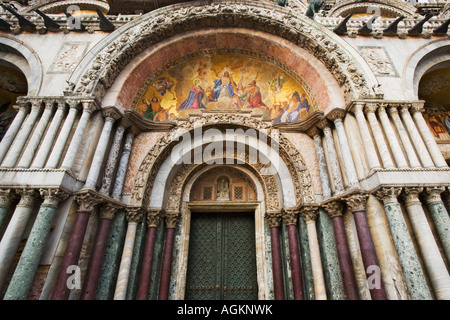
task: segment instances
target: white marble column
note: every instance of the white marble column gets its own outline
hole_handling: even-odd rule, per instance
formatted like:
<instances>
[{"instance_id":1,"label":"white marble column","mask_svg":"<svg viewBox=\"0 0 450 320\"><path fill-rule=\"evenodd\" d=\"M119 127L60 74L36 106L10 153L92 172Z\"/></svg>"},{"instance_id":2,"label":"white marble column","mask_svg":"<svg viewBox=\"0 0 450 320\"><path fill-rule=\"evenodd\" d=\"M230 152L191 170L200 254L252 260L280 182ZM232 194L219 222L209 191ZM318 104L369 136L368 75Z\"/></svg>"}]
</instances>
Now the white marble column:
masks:
<instances>
[{"instance_id":1,"label":"white marble column","mask_svg":"<svg viewBox=\"0 0 450 320\"><path fill-rule=\"evenodd\" d=\"M125 141L117 171L113 189L111 196L116 199L120 200L121 196L126 173L132 146L135 134L131 131L125 136Z\"/></svg>"},{"instance_id":2,"label":"white marble column","mask_svg":"<svg viewBox=\"0 0 450 320\"><path fill-rule=\"evenodd\" d=\"M69 110L67 114L63 125L59 133L55 143L48 159L45 165L46 168L57 168L63 152L71 131L77 115L79 109L79 105L78 101L69 101Z\"/></svg>"},{"instance_id":3,"label":"white marble column","mask_svg":"<svg viewBox=\"0 0 450 320\"><path fill-rule=\"evenodd\" d=\"M395 161L398 168L407 168L408 164L405 157L404 158L403 152L397 139L397 137L393 129L385 109L386 105L379 105L377 112L383 129L386 137L388 141L390 147Z\"/></svg>"},{"instance_id":4,"label":"white marble column","mask_svg":"<svg viewBox=\"0 0 450 320\"><path fill-rule=\"evenodd\" d=\"M2 166L7 167L13 167L16 163L29 136L31 132L34 127L43 107L41 101L35 99L32 103L31 111L17 135L8 152L5 158L2 163Z\"/></svg>"},{"instance_id":5,"label":"white marble column","mask_svg":"<svg viewBox=\"0 0 450 320\"><path fill-rule=\"evenodd\" d=\"M422 163L422 166L426 168L431 168L435 166L422 139L421 135L417 129L415 124L411 117L409 110L409 105L402 105L400 111L401 118L403 123L406 127L412 142L419 157Z\"/></svg>"},{"instance_id":6,"label":"white marble column","mask_svg":"<svg viewBox=\"0 0 450 320\"><path fill-rule=\"evenodd\" d=\"M376 143L378 151L380 155L384 168L393 168L395 167L390 155L388 147L386 143L381 129L379 125L378 120L375 114L375 112L378 107L378 105L374 103L369 103L365 105L365 111Z\"/></svg>"},{"instance_id":7,"label":"white marble column","mask_svg":"<svg viewBox=\"0 0 450 320\"><path fill-rule=\"evenodd\" d=\"M31 168L43 168L48 156L51 149L57 133L63 119L66 108L65 102L59 100L57 110L55 114L44 138L34 160L31 165Z\"/></svg>"},{"instance_id":8,"label":"white marble column","mask_svg":"<svg viewBox=\"0 0 450 320\"><path fill-rule=\"evenodd\" d=\"M36 196L36 192L32 189L25 189L16 191L21 195L21 199L16 208L0 243L0 288L4 285L10 269L22 239L31 214L33 210L34 203Z\"/></svg>"},{"instance_id":9,"label":"white marble column","mask_svg":"<svg viewBox=\"0 0 450 320\"><path fill-rule=\"evenodd\" d=\"M16 135L20 129L22 124L31 108L28 105L24 104L25 105L15 106L14 107L16 110L18 107L18 111L13 121L9 127L0 144L0 163L2 162L10 147L13 142Z\"/></svg>"},{"instance_id":10,"label":"white marble column","mask_svg":"<svg viewBox=\"0 0 450 320\"><path fill-rule=\"evenodd\" d=\"M89 120L96 107L94 103L90 101L85 101L87 102L82 102L83 106L83 112L71 141L68 149L64 158L61 168L66 170L70 170L74 162L86 128Z\"/></svg>"},{"instance_id":11,"label":"white marble column","mask_svg":"<svg viewBox=\"0 0 450 320\"><path fill-rule=\"evenodd\" d=\"M17 167L28 168L33 160L36 150L38 147L40 142L49 122L54 110L54 106L52 102L47 102L47 103L38 123L30 138L20 159L18 162Z\"/></svg>"},{"instance_id":12,"label":"white marble column","mask_svg":"<svg viewBox=\"0 0 450 320\"><path fill-rule=\"evenodd\" d=\"M408 214L414 233L416 239L432 285L437 298L440 300L450 300L450 277L429 225L420 201L419 198L419 193L423 191L423 187L405 187L405 203Z\"/></svg>"},{"instance_id":13,"label":"white marble column","mask_svg":"<svg viewBox=\"0 0 450 320\"><path fill-rule=\"evenodd\" d=\"M410 168L420 168L421 164L416 154L413 146L411 142L408 134L403 124L398 111L398 106L397 105L387 108L390 115L401 141L407 156L409 163Z\"/></svg>"},{"instance_id":14,"label":"white marble column","mask_svg":"<svg viewBox=\"0 0 450 320\"><path fill-rule=\"evenodd\" d=\"M427 148L432 159L436 167L441 168L448 167L446 162L430 130L423 117L422 112L424 110L422 102L412 103L411 111L413 115L414 120L419 131Z\"/></svg>"},{"instance_id":15,"label":"white marble column","mask_svg":"<svg viewBox=\"0 0 450 320\"><path fill-rule=\"evenodd\" d=\"M322 189L322 194L325 199L331 197L331 190L326 161L323 147L322 143L322 139L319 133L319 128L313 128L308 134L313 137L317 156Z\"/></svg>"},{"instance_id":16,"label":"white marble column","mask_svg":"<svg viewBox=\"0 0 450 320\"><path fill-rule=\"evenodd\" d=\"M96 148L95 154L94 154L84 188L89 188L96 189L96 185L105 155L106 149L108 145L114 122L120 117L120 113L115 108L111 107L109 108L105 108L102 112L105 118L105 120L101 134L98 142Z\"/></svg>"},{"instance_id":17,"label":"white marble column","mask_svg":"<svg viewBox=\"0 0 450 320\"><path fill-rule=\"evenodd\" d=\"M377 153L367 124L363 110L363 104L356 103L353 108L353 111L355 115L358 125L366 154L370 170L377 168L381 168L381 164L380 164Z\"/></svg>"},{"instance_id":18,"label":"white marble column","mask_svg":"<svg viewBox=\"0 0 450 320\"><path fill-rule=\"evenodd\" d=\"M349 145L347 137L343 123L343 119L345 115L345 111L340 109L334 109L326 116L334 122L337 133L342 156L346 174L350 187L355 187L359 185L359 183L355 167Z\"/></svg>"},{"instance_id":19,"label":"white marble column","mask_svg":"<svg viewBox=\"0 0 450 320\"><path fill-rule=\"evenodd\" d=\"M143 216L143 211L139 208L133 208L127 209L126 218L127 216L128 224L127 231L121 260L119 268L115 291L114 296L114 300L125 300L127 290L133 252L134 245L138 223L139 223Z\"/></svg>"}]
</instances>

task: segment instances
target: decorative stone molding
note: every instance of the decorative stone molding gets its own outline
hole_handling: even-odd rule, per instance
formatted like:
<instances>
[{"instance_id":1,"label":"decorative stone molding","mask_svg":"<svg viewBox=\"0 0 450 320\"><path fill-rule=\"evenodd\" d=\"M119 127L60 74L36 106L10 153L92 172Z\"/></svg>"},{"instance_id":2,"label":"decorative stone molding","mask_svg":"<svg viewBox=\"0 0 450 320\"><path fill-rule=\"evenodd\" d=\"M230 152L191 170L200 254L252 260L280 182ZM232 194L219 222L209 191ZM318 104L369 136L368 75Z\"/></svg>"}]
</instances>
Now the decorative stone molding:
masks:
<instances>
[{"instance_id":1,"label":"decorative stone molding","mask_svg":"<svg viewBox=\"0 0 450 320\"><path fill-rule=\"evenodd\" d=\"M338 216L342 216L343 212L343 205L341 201L337 200L338 201L333 201L326 203L322 204L322 205L327 212L330 217L332 218Z\"/></svg>"},{"instance_id":2,"label":"decorative stone molding","mask_svg":"<svg viewBox=\"0 0 450 320\"><path fill-rule=\"evenodd\" d=\"M375 196L385 205L393 203L398 203L398 197L402 191L402 187L384 187L377 191L376 190Z\"/></svg>"},{"instance_id":3,"label":"decorative stone molding","mask_svg":"<svg viewBox=\"0 0 450 320\"><path fill-rule=\"evenodd\" d=\"M366 206L366 202L368 195L369 194L360 193L358 194L354 194L347 197L344 197L342 200L346 201L347 205L352 212L355 211L365 211Z\"/></svg>"},{"instance_id":4,"label":"decorative stone molding","mask_svg":"<svg viewBox=\"0 0 450 320\"><path fill-rule=\"evenodd\" d=\"M43 196L44 200L43 204L56 207L60 201L65 200L70 194L66 191L60 188L55 189L51 188L46 189L42 188L39 191L42 198Z\"/></svg>"},{"instance_id":5,"label":"decorative stone molding","mask_svg":"<svg viewBox=\"0 0 450 320\"><path fill-rule=\"evenodd\" d=\"M441 193L442 193L446 190L445 187L441 186L442 187L434 186L432 187L425 187L425 199L428 205L429 204L438 202L442 202Z\"/></svg>"},{"instance_id":6,"label":"decorative stone molding","mask_svg":"<svg viewBox=\"0 0 450 320\"><path fill-rule=\"evenodd\" d=\"M281 223L282 215L283 214L279 211L266 211L265 216L265 218L269 227L279 227Z\"/></svg>"}]
</instances>

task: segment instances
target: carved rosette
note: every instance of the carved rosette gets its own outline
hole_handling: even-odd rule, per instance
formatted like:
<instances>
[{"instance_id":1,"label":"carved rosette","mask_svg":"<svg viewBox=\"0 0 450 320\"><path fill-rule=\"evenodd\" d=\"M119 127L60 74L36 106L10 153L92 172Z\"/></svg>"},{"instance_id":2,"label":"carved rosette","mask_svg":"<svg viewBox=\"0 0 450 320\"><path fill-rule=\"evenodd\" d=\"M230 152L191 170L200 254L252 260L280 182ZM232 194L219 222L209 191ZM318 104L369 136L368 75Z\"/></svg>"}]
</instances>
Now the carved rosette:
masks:
<instances>
[{"instance_id":1,"label":"carved rosette","mask_svg":"<svg viewBox=\"0 0 450 320\"><path fill-rule=\"evenodd\" d=\"M403 189L400 187L384 187L377 191L375 195L379 200L383 202L384 205L395 203L398 203L398 197Z\"/></svg>"},{"instance_id":2,"label":"carved rosette","mask_svg":"<svg viewBox=\"0 0 450 320\"><path fill-rule=\"evenodd\" d=\"M406 206L407 205L416 204L421 205L420 199L419 198L419 194L423 191L423 187L405 187L404 192L405 190L405 195L404 197Z\"/></svg>"},{"instance_id":3,"label":"carved rosette","mask_svg":"<svg viewBox=\"0 0 450 320\"><path fill-rule=\"evenodd\" d=\"M304 206L300 211L300 213L307 224L308 223L314 222L317 220L318 216L318 207L314 206Z\"/></svg>"},{"instance_id":4,"label":"carved rosette","mask_svg":"<svg viewBox=\"0 0 450 320\"><path fill-rule=\"evenodd\" d=\"M162 210L160 209L149 209L147 212L147 223L148 227L157 227L164 216Z\"/></svg>"},{"instance_id":5,"label":"carved rosette","mask_svg":"<svg viewBox=\"0 0 450 320\"><path fill-rule=\"evenodd\" d=\"M345 200L350 211L354 212L355 211L365 211L366 209L366 202L368 195L366 194L356 194L343 198L344 202Z\"/></svg>"},{"instance_id":6,"label":"carved rosette","mask_svg":"<svg viewBox=\"0 0 450 320\"><path fill-rule=\"evenodd\" d=\"M143 211L141 208L142 207L132 207L130 208L126 208L126 218L129 224L130 223L138 223L142 220L144 212Z\"/></svg>"},{"instance_id":7,"label":"carved rosette","mask_svg":"<svg viewBox=\"0 0 450 320\"><path fill-rule=\"evenodd\" d=\"M11 206L12 202L17 198L17 195L14 190L10 189L0 189L0 206L4 207L8 207Z\"/></svg>"},{"instance_id":8,"label":"carved rosette","mask_svg":"<svg viewBox=\"0 0 450 320\"><path fill-rule=\"evenodd\" d=\"M281 222L282 217L282 213L279 211L266 211L265 216L265 218L269 227L279 227Z\"/></svg>"},{"instance_id":9,"label":"carved rosette","mask_svg":"<svg viewBox=\"0 0 450 320\"><path fill-rule=\"evenodd\" d=\"M38 194L37 193L35 189L28 189L24 188L22 189L17 189L16 192L20 196L20 200L17 206L32 207L33 207L34 204Z\"/></svg>"},{"instance_id":10,"label":"carved rosette","mask_svg":"<svg viewBox=\"0 0 450 320\"><path fill-rule=\"evenodd\" d=\"M180 218L180 212L178 211L166 211L164 215L164 217L166 224L166 228L176 228L176 226Z\"/></svg>"},{"instance_id":11,"label":"carved rosette","mask_svg":"<svg viewBox=\"0 0 450 320\"><path fill-rule=\"evenodd\" d=\"M343 205L341 201L331 201L333 202L329 202L323 205L324 209L327 211L328 215L332 218L338 216L342 216L343 210Z\"/></svg>"},{"instance_id":12,"label":"carved rosette","mask_svg":"<svg viewBox=\"0 0 450 320\"><path fill-rule=\"evenodd\" d=\"M297 223L299 211L296 209L283 209L282 214L282 218L286 225L294 224L295 226Z\"/></svg>"},{"instance_id":13,"label":"carved rosette","mask_svg":"<svg viewBox=\"0 0 450 320\"><path fill-rule=\"evenodd\" d=\"M60 201L65 200L69 195L69 193L64 190L57 188L51 188L45 189L43 188L39 190L40 194L44 199L43 205L52 206L56 207Z\"/></svg>"},{"instance_id":14,"label":"carved rosette","mask_svg":"<svg viewBox=\"0 0 450 320\"><path fill-rule=\"evenodd\" d=\"M428 204L440 202L443 202L441 196L441 192L442 194L445 190L445 187L442 187L434 186L432 187L425 187L425 199L427 203Z\"/></svg>"}]
</instances>

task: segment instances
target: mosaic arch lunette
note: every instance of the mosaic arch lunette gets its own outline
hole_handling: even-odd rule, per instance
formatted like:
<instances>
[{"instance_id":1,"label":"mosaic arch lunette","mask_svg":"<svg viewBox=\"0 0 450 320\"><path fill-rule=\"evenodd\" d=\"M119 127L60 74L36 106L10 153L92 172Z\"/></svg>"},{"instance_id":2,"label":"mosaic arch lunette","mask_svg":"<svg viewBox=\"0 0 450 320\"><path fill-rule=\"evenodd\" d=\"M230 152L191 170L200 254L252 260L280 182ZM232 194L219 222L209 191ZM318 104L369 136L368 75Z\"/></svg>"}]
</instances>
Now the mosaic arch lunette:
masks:
<instances>
[{"instance_id":1,"label":"mosaic arch lunette","mask_svg":"<svg viewBox=\"0 0 450 320\"><path fill-rule=\"evenodd\" d=\"M148 47L172 36L205 27L211 28L244 28L260 31L279 36L303 48L315 56L328 68L344 91L347 102L357 99L376 97L374 89L378 87L378 83L370 68L361 56L341 39L328 29L316 30L312 22L307 18L288 8L282 8L266 3L259 2L245 3L228 3L224 0L211 4L199 3L179 4L159 9L146 14L139 18L130 22L119 31L115 31L100 42L88 53L71 75L68 86L65 90L66 94L87 96L102 97L121 71L131 60Z\"/></svg>"},{"instance_id":2,"label":"mosaic arch lunette","mask_svg":"<svg viewBox=\"0 0 450 320\"><path fill-rule=\"evenodd\" d=\"M214 125L216 128L221 125L237 125L243 128L251 128L255 129L259 132L266 132L270 136L271 125L246 116L234 114L230 115L226 114L210 114L200 117L196 117L182 123L180 122L178 127L173 129L165 135L155 144L144 158L140 166L135 178L131 193L131 205L147 207L149 203L151 194L156 176L161 166L170 154L175 145L179 143L181 135L188 131L194 130L195 127L202 126L206 127ZM279 134L278 141L279 155L287 167L292 178L297 203L315 203L310 174L299 152L283 134Z\"/></svg>"}]
</instances>

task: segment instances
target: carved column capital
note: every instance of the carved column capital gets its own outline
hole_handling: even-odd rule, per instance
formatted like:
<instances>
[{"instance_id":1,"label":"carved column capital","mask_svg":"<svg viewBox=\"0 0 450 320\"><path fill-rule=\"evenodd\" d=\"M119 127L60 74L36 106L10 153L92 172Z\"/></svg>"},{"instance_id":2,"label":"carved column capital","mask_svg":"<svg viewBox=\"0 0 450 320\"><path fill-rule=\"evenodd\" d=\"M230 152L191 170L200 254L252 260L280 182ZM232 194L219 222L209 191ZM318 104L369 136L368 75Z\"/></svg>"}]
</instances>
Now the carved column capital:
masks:
<instances>
[{"instance_id":1,"label":"carved column capital","mask_svg":"<svg viewBox=\"0 0 450 320\"><path fill-rule=\"evenodd\" d=\"M17 189L16 192L16 193L20 195L20 200L18 204L18 206L31 207L33 207L35 201L38 195L35 189L30 189L25 188L21 189Z\"/></svg>"},{"instance_id":2,"label":"carved column capital","mask_svg":"<svg viewBox=\"0 0 450 320\"><path fill-rule=\"evenodd\" d=\"M180 218L180 212L175 210L176 211L166 211L164 214L164 216L166 224L166 228L176 228L177 223Z\"/></svg>"},{"instance_id":3,"label":"carved column capital","mask_svg":"<svg viewBox=\"0 0 450 320\"><path fill-rule=\"evenodd\" d=\"M114 122L119 119L120 119L122 115L118 109L114 107L106 107L102 109L102 113L106 121L110 121Z\"/></svg>"},{"instance_id":4,"label":"carved column capital","mask_svg":"<svg viewBox=\"0 0 450 320\"><path fill-rule=\"evenodd\" d=\"M414 101L410 103L412 104L411 105L410 110L412 114L419 112L421 113L425 111L424 105L425 101Z\"/></svg>"},{"instance_id":5,"label":"carved column capital","mask_svg":"<svg viewBox=\"0 0 450 320\"><path fill-rule=\"evenodd\" d=\"M363 112L365 103L361 102L358 102L354 103L351 109L351 110L355 115L359 113L362 113Z\"/></svg>"},{"instance_id":6,"label":"carved column capital","mask_svg":"<svg viewBox=\"0 0 450 320\"><path fill-rule=\"evenodd\" d=\"M330 129L330 121L326 118L322 120L317 123L317 124L315 125L323 131L327 129L327 128Z\"/></svg>"},{"instance_id":7,"label":"carved column capital","mask_svg":"<svg viewBox=\"0 0 450 320\"><path fill-rule=\"evenodd\" d=\"M6 188L8 189L0 189L0 206L7 207L9 207L12 203L17 197L17 193L12 189Z\"/></svg>"},{"instance_id":8,"label":"carved column capital","mask_svg":"<svg viewBox=\"0 0 450 320\"><path fill-rule=\"evenodd\" d=\"M100 218L112 220L115 214L121 207L120 205L113 203L105 203L107 204L103 204L100 208L99 216Z\"/></svg>"},{"instance_id":9,"label":"carved column capital","mask_svg":"<svg viewBox=\"0 0 450 320\"><path fill-rule=\"evenodd\" d=\"M378 108L379 107L377 103L366 103L364 108L364 112L367 113L374 113Z\"/></svg>"},{"instance_id":10,"label":"carved column capital","mask_svg":"<svg viewBox=\"0 0 450 320\"><path fill-rule=\"evenodd\" d=\"M95 196L90 193L84 193L76 196L76 201L78 202L80 211L92 211L95 206L102 202L103 201L99 198Z\"/></svg>"},{"instance_id":11,"label":"carved column capital","mask_svg":"<svg viewBox=\"0 0 450 320\"><path fill-rule=\"evenodd\" d=\"M343 205L341 201L331 201L333 202L329 202L323 205L324 209L327 211L328 215L332 218L338 216L342 216L343 210Z\"/></svg>"},{"instance_id":12,"label":"carved column capital","mask_svg":"<svg viewBox=\"0 0 450 320\"><path fill-rule=\"evenodd\" d=\"M319 138L321 134L321 130L316 126L314 126L308 130L307 133L310 137L314 139L314 137L319 136Z\"/></svg>"},{"instance_id":13,"label":"carved column capital","mask_svg":"<svg viewBox=\"0 0 450 320\"><path fill-rule=\"evenodd\" d=\"M404 197L406 205L415 203L417 204L421 204L419 197L419 194L423 191L423 187L405 187L404 189L405 193Z\"/></svg>"},{"instance_id":14,"label":"carved column capital","mask_svg":"<svg viewBox=\"0 0 450 320\"><path fill-rule=\"evenodd\" d=\"M64 190L57 188L41 188L39 191L42 198L43 196L44 200L43 204L56 207L60 201L65 200L69 195L69 193Z\"/></svg>"},{"instance_id":15,"label":"carved column capital","mask_svg":"<svg viewBox=\"0 0 450 320\"><path fill-rule=\"evenodd\" d=\"M318 207L314 206L306 206L302 208L301 209L300 211L303 218L307 223L316 221L318 216Z\"/></svg>"},{"instance_id":16,"label":"carved column capital","mask_svg":"<svg viewBox=\"0 0 450 320\"><path fill-rule=\"evenodd\" d=\"M336 108L332 110L326 115L326 118L334 122L338 120L343 120L343 119L345 116L346 112L344 109Z\"/></svg>"},{"instance_id":17,"label":"carved column capital","mask_svg":"<svg viewBox=\"0 0 450 320\"><path fill-rule=\"evenodd\" d=\"M384 187L377 191L375 195L379 200L383 202L384 206L385 205L392 203L398 203L398 197L403 189L400 187Z\"/></svg>"},{"instance_id":18,"label":"carved column capital","mask_svg":"<svg viewBox=\"0 0 450 320\"><path fill-rule=\"evenodd\" d=\"M343 198L344 202L345 200L351 212L356 211L365 211L366 206L366 202L368 195L366 194L356 194Z\"/></svg>"},{"instance_id":19,"label":"carved column capital","mask_svg":"<svg viewBox=\"0 0 450 320\"><path fill-rule=\"evenodd\" d=\"M438 202L442 202L441 193L442 193L446 190L444 186L435 186L431 187L425 187L425 201L429 204Z\"/></svg>"},{"instance_id":20,"label":"carved column capital","mask_svg":"<svg viewBox=\"0 0 450 320\"><path fill-rule=\"evenodd\" d=\"M126 218L129 223L138 223L142 220L144 212L143 211L141 207L132 207L130 208L126 208Z\"/></svg>"},{"instance_id":21,"label":"carved column capital","mask_svg":"<svg viewBox=\"0 0 450 320\"><path fill-rule=\"evenodd\" d=\"M388 113L391 114L398 114L399 112L398 110L399 104L390 104L387 108Z\"/></svg>"},{"instance_id":22,"label":"carved column capital","mask_svg":"<svg viewBox=\"0 0 450 320\"><path fill-rule=\"evenodd\" d=\"M282 215L280 211L266 211L265 216L265 218L267 222L269 227L279 227L281 222Z\"/></svg>"},{"instance_id":23,"label":"carved column capital","mask_svg":"<svg viewBox=\"0 0 450 320\"><path fill-rule=\"evenodd\" d=\"M297 224L297 219L299 211L295 208L285 208L284 210L283 208L281 215L283 220L286 224L287 225L293 224Z\"/></svg>"},{"instance_id":24,"label":"carved column capital","mask_svg":"<svg viewBox=\"0 0 450 320\"><path fill-rule=\"evenodd\" d=\"M163 213L161 209L148 209L147 212L147 223L148 227L157 227L163 217Z\"/></svg>"},{"instance_id":25,"label":"carved column capital","mask_svg":"<svg viewBox=\"0 0 450 320\"><path fill-rule=\"evenodd\" d=\"M82 100L81 103L83 108L83 112L93 113L94 111L98 110L98 107L96 103L92 100Z\"/></svg>"}]
</instances>

